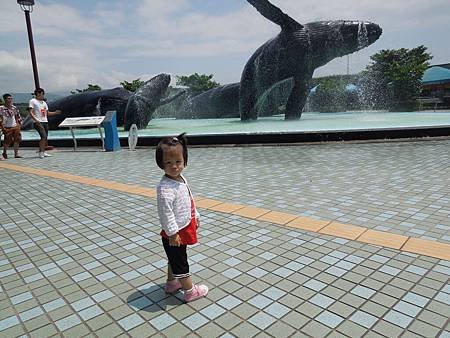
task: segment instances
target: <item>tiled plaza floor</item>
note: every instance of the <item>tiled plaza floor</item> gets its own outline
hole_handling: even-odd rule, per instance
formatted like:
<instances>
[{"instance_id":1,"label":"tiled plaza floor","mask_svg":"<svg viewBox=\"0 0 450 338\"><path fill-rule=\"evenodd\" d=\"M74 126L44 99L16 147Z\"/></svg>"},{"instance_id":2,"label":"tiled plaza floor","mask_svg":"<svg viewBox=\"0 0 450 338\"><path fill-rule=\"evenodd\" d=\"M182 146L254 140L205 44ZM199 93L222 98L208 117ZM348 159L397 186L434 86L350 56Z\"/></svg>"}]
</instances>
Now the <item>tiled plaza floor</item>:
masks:
<instances>
[{"instance_id":1,"label":"tiled plaza floor","mask_svg":"<svg viewBox=\"0 0 450 338\"><path fill-rule=\"evenodd\" d=\"M318 231L308 231L258 217L244 217L229 206L241 205L274 211L277 216L290 215L370 229L404 238L416 239L450 248L450 140L442 140L375 143L339 143L287 146L191 148L186 176L196 197L222 202L230 211L218 211L204 202L201 212L200 244L189 249L192 272L196 281L202 281L211 288L207 298L188 304L181 303L182 293L168 297L164 292L166 261L160 242L155 200L148 188L154 189L162 174L154 162L154 149L105 153L92 149L54 151L52 158L38 159L34 149L22 149L23 159L10 159L0 163L0 178L3 198L0 202L0 337L29 336L160 337L309 337L450 337L450 260L406 250L370 244Z\"/></svg>"}]
</instances>

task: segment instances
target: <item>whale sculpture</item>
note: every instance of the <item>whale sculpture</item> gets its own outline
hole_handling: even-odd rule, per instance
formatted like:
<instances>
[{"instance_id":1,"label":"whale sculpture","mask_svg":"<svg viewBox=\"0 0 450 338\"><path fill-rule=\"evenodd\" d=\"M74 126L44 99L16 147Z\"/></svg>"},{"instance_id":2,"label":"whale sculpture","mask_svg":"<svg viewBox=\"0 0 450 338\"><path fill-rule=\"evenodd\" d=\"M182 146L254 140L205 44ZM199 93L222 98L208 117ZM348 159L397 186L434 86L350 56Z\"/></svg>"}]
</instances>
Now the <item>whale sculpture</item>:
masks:
<instances>
[{"instance_id":1,"label":"whale sculpture","mask_svg":"<svg viewBox=\"0 0 450 338\"><path fill-rule=\"evenodd\" d=\"M152 117L155 110L160 106L167 104L171 102L180 96L185 94L185 91L183 90L167 98L162 98L166 95L170 82L170 75L166 74L160 74L149 80L139 87L133 95L127 102L124 114L124 130L129 131L132 124L136 124L138 129L142 129L146 127Z\"/></svg>"},{"instance_id":2,"label":"whale sculpture","mask_svg":"<svg viewBox=\"0 0 450 338\"><path fill-rule=\"evenodd\" d=\"M223 85L210 89L193 97L189 97L184 100L180 110L177 113L177 118L193 118L198 119L207 118L218 118L239 117L239 83L230 83L232 84Z\"/></svg>"},{"instance_id":3,"label":"whale sculpture","mask_svg":"<svg viewBox=\"0 0 450 338\"><path fill-rule=\"evenodd\" d=\"M201 119L216 118L237 118L240 116L239 109L239 97L240 83L231 83L213 88L206 91L193 97L189 97L184 100L181 107L176 114L177 118ZM264 92L258 99L256 105L259 116L272 116L277 114L284 113L283 109L286 104L287 99L292 87L292 78L278 82Z\"/></svg>"},{"instance_id":4,"label":"whale sculpture","mask_svg":"<svg viewBox=\"0 0 450 338\"><path fill-rule=\"evenodd\" d=\"M355 52L375 42L383 31L377 24L368 22L339 20L314 22L302 25L286 14L267 0L247 0L263 16L281 27L281 32L275 37L269 40L255 51L246 64L242 73L240 82L239 105L241 121L256 120L258 115L258 100L269 89L278 82L288 79L292 79L292 87L286 103L285 112L285 119L299 119L306 101L309 83L316 68L324 65L335 58Z\"/></svg>"},{"instance_id":5,"label":"whale sculpture","mask_svg":"<svg viewBox=\"0 0 450 338\"><path fill-rule=\"evenodd\" d=\"M163 98L167 91L170 81L170 75L166 74L160 74L143 83L134 93L121 87L106 90L90 91L80 93L56 99L48 102L49 110L54 111L58 109L62 111L61 114L48 117L49 129L56 129L63 120L68 117L98 116L105 115L107 111L115 110L117 115L117 124L127 130L135 123L138 129L145 128L151 119L156 108L162 105L169 103L177 97L185 93L181 92L169 98ZM28 117L23 122L22 129L30 129L32 126L32 119Z\"/></svg>"}]
</instances>

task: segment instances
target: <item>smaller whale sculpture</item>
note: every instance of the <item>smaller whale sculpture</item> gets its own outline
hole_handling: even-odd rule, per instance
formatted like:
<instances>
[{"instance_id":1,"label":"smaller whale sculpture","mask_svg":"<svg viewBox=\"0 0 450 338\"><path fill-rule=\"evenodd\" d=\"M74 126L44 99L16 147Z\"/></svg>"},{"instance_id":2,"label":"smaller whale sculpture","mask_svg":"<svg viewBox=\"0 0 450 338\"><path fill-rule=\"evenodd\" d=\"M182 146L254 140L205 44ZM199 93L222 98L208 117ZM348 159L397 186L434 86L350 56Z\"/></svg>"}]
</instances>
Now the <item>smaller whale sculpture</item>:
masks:
<instances>
[{"instance_id":1,"label":"smaller whale sculpture","mask_svg":"<svg viewBox=\"0 0 450 338\"><path fill-rule=\"evenodd\" d=\"M169 98L164 98L170 83L170 75L166 74L159 74L141 85L136 92L132 92L120 87L105 90L89 91L71 95L53 100L47 103L50 111L61 110L61 114L48 117L49 129L56 129L63 120L68 117L100 116L104 116L107 111L116 111L117 121L118 126L124 126L125 130L128 130L132 124L136 124L138 129L142 129L146 127L151 119L156 108L162 105L169 103L177 97L185 93L181 92ZM28 116L24 121L22 125L22 129L32 129L33 120Z\"/></svg>"},{"instance_id":2,"label":"smaller whale sculpture","mask_svg":"<svg viewBox=\"0 0 450 338\"><path fill-rule=\"evenodd\" d=\"M173 101L180 96L185 94L185 89L167 98L162 98L166 95L170 82L170 75L166 74L159 74L139 87L133 95L128 99L124 113L124 130L128 131L133 124L136 124L138 129L142 129L146 127L151 119L155 110L160 106L165 105Z\"/></svg>"},{"instance_id":3,"label":"smaller whale sculpture","mask_svg":"<svg viewBox=\"0 0 450 338\"><path fill-rule=\"evenodd\" d=\"M239 83L230 83L232 84L223 85L210 89L193 97L189 97L184 100L180 110L177 114L177 118L192 118L196 119L209 118L218 118L239 117Z\"/></svg>"},{"instance_id":4,"label":"smaller whale sculpture","mask_svg":"<svg viewBox=\"0 0 450 338\"><path fill-rule=\"evenodd\" d=\"M239 97L240 83L231 83L213 88L206 91L193 97L186 97L176 115L177 119L199 119L222 118L235 118L239 117ZM286 79L275 84L264 92L258 99L256 105L259 116L271 116L284 113L284 109L293 83L292 79Z\"/></svg>"}]
</instances>

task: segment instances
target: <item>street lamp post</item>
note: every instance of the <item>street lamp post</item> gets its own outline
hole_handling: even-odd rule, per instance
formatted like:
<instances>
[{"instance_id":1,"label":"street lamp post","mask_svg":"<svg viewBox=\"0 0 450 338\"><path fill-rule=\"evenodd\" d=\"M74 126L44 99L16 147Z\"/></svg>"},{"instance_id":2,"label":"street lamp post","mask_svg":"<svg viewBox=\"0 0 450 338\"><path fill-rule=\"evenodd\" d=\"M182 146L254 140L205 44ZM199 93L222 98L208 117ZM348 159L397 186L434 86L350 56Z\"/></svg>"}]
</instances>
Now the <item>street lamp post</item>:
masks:
<instances>
[{"instance_id":1,"label":"street lamp post","mask_svg":"<svg viewBox=\"0 0 450 338\"><path fill-rule=\"evenodd\" d=\"M18 3L25 14L29 43L32 62L33 72L35 85L35 89L40 88L39 81L38 70L37 65L34 46L32 31L31 21L30 16L30 12L32 12L34 4L34 0L17 0L17 4Z\"/></svg>"}]
</instances>

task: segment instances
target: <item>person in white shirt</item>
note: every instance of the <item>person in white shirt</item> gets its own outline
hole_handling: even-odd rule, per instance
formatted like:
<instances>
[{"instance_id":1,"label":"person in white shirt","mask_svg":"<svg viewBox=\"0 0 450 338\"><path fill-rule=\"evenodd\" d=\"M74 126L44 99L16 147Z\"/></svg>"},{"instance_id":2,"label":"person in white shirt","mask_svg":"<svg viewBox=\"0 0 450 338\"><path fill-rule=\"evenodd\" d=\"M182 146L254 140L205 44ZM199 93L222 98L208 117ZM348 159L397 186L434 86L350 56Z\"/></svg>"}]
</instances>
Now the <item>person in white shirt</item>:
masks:
<instances>
[{"instance_id":1,"label":"person in white shirt","mask_svg":"<svg viewBox=\"0 0 450 338\"><path fill-rule=\"evenodd\" d=\"M44 98L45 91L41 88L37 88L34 92L35 98L31 99L29 102L30 115L34 123L34 127L39 134L40 138L39 145L39 157L42 158L46 157L50 157L51 155L45 152L47 146L48 130L48 121L47 116L57 115L61 113L61 111L57 110L53 112L50 112Z\"/></svg>"},{"instance_id":2,"label":"person in white shirt","mask_svg":"<svg viewBox=\"0 0 450 338\"><path fill-rule=\"evenodd\" d=\"M186 180L181 174L187 164L188 154L186 137L184 133L176 137L165 137L158 144L156 150L156 163L165 173L157 187L157 206L159 218L162 228L161 235L164 248L169 261L167 275L167 280L165 288L166 293L174 293L181 289L184 289L184 301L189 302L206 296L209 288L205 285L193 284L189 270L187 255L187 245L197 244L197 231L199 224L199 215L195 207L195 203Z\"/></svg>"}]
</instances>

